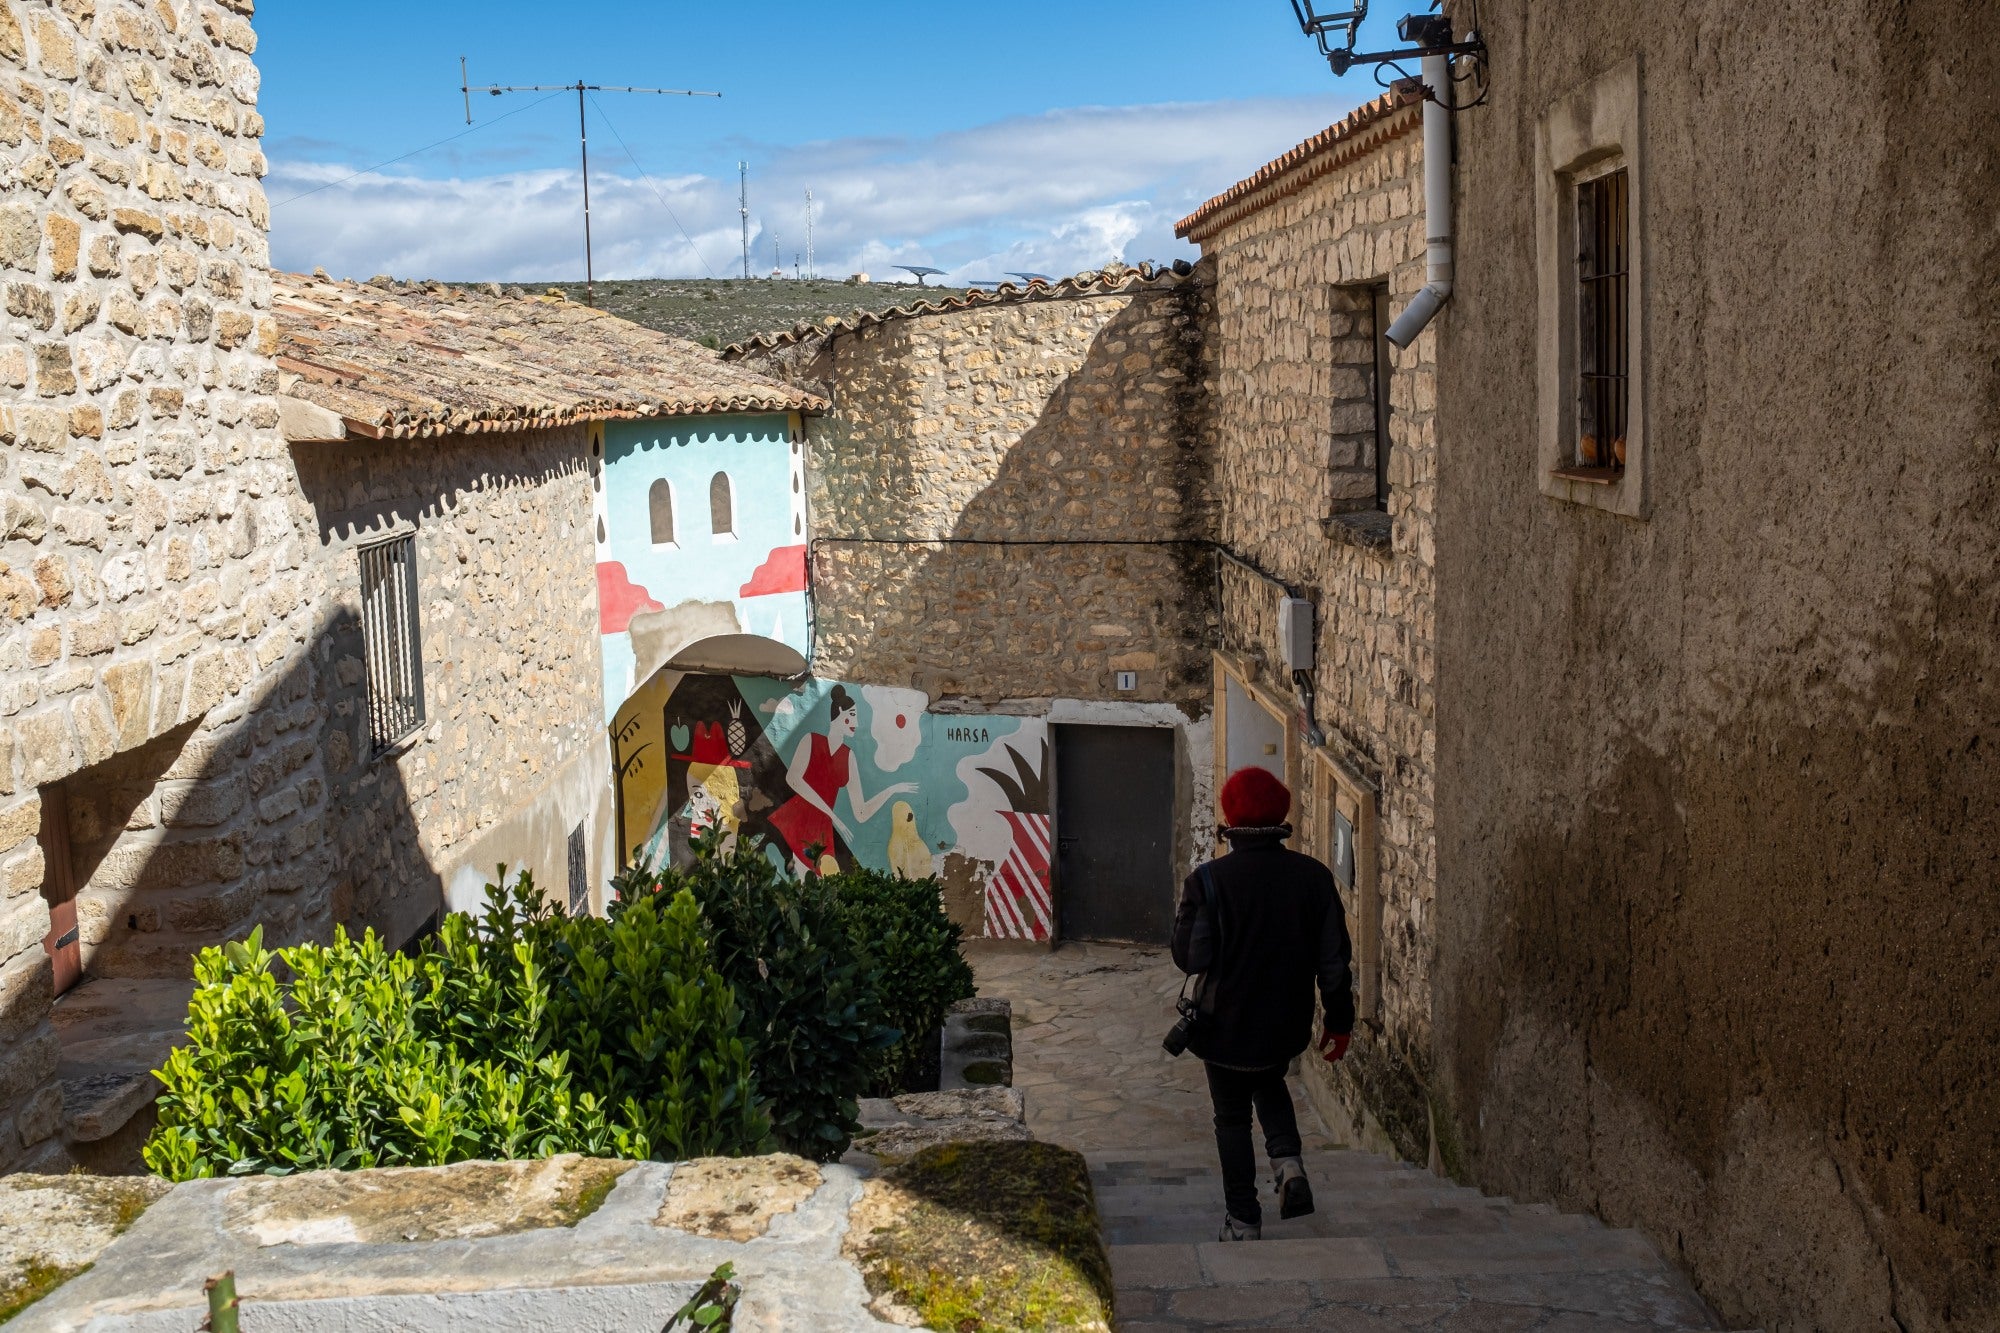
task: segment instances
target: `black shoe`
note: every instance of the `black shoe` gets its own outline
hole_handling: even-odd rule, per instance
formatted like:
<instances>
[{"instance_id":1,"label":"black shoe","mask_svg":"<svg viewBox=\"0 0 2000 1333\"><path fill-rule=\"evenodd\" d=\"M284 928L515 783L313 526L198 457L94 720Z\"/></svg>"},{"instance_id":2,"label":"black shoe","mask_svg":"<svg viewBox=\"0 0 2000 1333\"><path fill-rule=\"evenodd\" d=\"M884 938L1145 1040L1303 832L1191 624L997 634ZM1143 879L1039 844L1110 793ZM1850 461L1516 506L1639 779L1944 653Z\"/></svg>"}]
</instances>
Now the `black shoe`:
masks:
<instances>
[{"instance_id":1,"label":"black shoe","mask_svg":"<svg viewBox=\"0 0 2000 1333\"><path fill-rule=\"evenodd\" d=\"M1312 1214L1315 1210L1310 1183L1304 1171L1301 1158L1291 1157L1276 1161L1274 1183L1279 1199L1281 1220Z\"/></svg>"}]
</instances>

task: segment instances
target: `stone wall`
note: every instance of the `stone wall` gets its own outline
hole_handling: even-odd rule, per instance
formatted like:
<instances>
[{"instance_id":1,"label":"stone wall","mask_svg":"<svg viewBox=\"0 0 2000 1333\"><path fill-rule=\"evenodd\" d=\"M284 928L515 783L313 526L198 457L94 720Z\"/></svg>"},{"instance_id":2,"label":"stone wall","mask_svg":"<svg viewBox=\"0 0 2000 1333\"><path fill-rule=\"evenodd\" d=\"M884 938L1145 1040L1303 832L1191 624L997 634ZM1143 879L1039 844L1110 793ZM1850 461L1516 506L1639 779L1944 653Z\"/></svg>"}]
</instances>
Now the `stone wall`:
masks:
<instances>
[{"instance_id":1,"label":"stone wall","mask_svg":"<svg viewBox=\"0 0 2000 1333\"><path fill-rule=\"evenodd\" d=\"M444 905L470 910L501 859L530 871L553 900L567 900L564 838L579 821L587 825L588 873L601 879L608 849L609 760L603 721L592 520L591 426L408 442L295 445L299 481L315 522L318 566L326 592L316 635L323 748L333 810L329 841L336 867L333 916L353 929L372 924L400 944ZM386 753L375 754L368 727L358 546L414 531L426 719L421 732ZM505 831L526 818L540 831Z\"/></svg>"},{"instance_id":2,"label":"stone wall","mask_svg":"<svg viewBox=\"0 0 2000 1333\"><path fill-rule=\"evenodd\" d=\"M1115 670L1137 671L1137 689L1116 697L1197 707L1206 695L1212 585L1194 408L1200 391L1198 283L1170 274L1102 294L1011 301L877 323L750 360L751 366L828 390L835 410L815 424L808 465L817 672L832 678L911 686L932 697L977 703L1113 696Z\"/></svg>"},{"instance_id":3,"label":"stone wall","mask_svg":"<svg viewBox=\"0 0 2000 1333\"><path fill-rule=\"evenodd\" d=\"M1271 578L1223 564L1220 648L1273 697L1293 698L1277 636L1278 580L1314 603L1317 632L1315 703L1327 755L1360 786L1378 790L1380 1010L1362 1015L1354 1053L1328 1075L1336 1113L1367 1139L1384 1130L1397 1150L1421 1160L1428 1150L1424 1087L1432 1037L1430 927L1437 874L1434 819L1434 516L1437 478L1434 333L1391 355L1387 510L1375 512L1375 347L1372 285L1387 284L1390 311L1398 310L1424 282L1420 107L1398 107L1359 131L1365 152L1297 187L1279 181L1261 207L1235 209L1196 236L1215 275L1207 417L1221 542ZM1318 762L1294 764L1301 845L1313 851L1318 807L1333 798Z\"/></svg>"},{"instance_id":4,"label":"stone wall","mask_svg":"<svg viewBox=\"0 0 2000 1333\"><path fill-rule=\"evenodd\" d=\"M1439 1079L1470 1171L1490 1190L1593 1208L1615 1224L1640 1225L1687 1268L1732 1327L1802 1330L1992 1328L2000 1319L2000 1137L1994 1133L2000 1022L2000 670L1996 670L2000 325L1992 315L2000 204L2000 9L1978 0L1748 10L1722 0L1646 6L1483 0L1479 15L1493 53L1488 106L1459 117L1457 293L1440 321L1439 651ZM1637 520L1541 493L1538 415L1534 144L1542 110L1636 56L1639 81L1647 516Z\"/></svg>"},{"instance_id":5,"label":"stone wall","mask_svg":"<svg viewBox=\"0 0 2000 1333\"><path fill-rule=\"evenodd\" d=\"M0 191L0 280L6 303L0 361L0 877L0 1169L19 1161L56 1133L60 1116L43 902L40 789L85 795L71 806L84 960L98 973L184 970L191 944L265 920L280 938L304 932L323 903L297 889L320 882L316 828L323 799L303 657L313 590L290 504L296 492L277 422L256 73L249 0L71 0L0 5L0 142L10 167ZM124 810L110 808L118 792L143 793Z\"/></svg>"}]
</instances>

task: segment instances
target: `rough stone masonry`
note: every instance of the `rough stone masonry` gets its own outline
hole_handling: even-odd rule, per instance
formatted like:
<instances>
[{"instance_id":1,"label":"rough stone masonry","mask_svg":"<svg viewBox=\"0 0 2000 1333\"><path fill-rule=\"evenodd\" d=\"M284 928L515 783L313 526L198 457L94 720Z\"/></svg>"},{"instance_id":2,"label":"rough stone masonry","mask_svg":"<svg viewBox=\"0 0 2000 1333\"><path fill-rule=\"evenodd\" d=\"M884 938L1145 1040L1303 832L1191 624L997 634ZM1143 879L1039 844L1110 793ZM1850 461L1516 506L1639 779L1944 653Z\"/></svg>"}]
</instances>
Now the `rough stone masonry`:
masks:
<instances>
[{"instance_id":1,"label":"rough stone masonry","mask_svg":"<svg viewBox=\"0 0 2000 1333\"><path fill-rule=\"evenodd\" d=\"M258 92L250 0L67 0L0 6L0 140L11 168L0 191L0 276L6 307L0 346L0 796L0 1067L0 1169L20 1164L56 1134L61 1108L47 956L41 794L85 772L77 790L143 792L128 809L78 802L81 947L86 966L103 975L185 969L191 941L265 919L276 936L299 935L326 904L303 887L321 883L318 823L325 792L309 730L313 712L300 661L314 601L276 409Z\"/></svg>"}]
</instances>

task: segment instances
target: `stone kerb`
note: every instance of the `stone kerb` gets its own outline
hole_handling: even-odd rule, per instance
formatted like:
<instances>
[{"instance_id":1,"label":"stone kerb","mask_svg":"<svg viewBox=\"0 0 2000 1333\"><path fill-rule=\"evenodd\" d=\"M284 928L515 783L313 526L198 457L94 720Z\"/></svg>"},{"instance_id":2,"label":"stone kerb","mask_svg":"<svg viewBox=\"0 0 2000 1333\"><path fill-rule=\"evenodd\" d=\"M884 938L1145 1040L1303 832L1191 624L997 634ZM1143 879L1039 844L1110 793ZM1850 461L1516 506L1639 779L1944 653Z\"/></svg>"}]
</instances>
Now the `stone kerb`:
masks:
<instances>
[{"instance_id":1,"label":"stone kerb","mask_svg":"<svg viewBox=\"0 0 2000 1333\"><path fill-rule=\"evenodd\" d=\"M869 1298L860 1273L839 1256L850 1210L860 1193L860 1175L849 1167L814 1167L786 1157L747 1159L731 1190L710 1194L709 1205L734 1217L760 1219L729 1239L675 1227L674 1177L703 1165L603 1162L571 1156L541 1162L467 1163L441 1168L309 1174L282 1179L197 1181L178 1186L98 1255L95 1266L19 1316L14 1325L29 1333L60 1330L181 1330L200 1317L204 1278L224 1269L234 1270L247 1324L305 1331L363 1326L480 1326L506 1330L568 1326L656 1328L722 1263L733 1263L744 1289L740 1326L849 1330L881 1327L864 1309ZM816 1179L803 1196L790 1186L802 1167ZM784 1196L774 1208L763 1196L774 1189Z\"/></svg>"}]
</instances>

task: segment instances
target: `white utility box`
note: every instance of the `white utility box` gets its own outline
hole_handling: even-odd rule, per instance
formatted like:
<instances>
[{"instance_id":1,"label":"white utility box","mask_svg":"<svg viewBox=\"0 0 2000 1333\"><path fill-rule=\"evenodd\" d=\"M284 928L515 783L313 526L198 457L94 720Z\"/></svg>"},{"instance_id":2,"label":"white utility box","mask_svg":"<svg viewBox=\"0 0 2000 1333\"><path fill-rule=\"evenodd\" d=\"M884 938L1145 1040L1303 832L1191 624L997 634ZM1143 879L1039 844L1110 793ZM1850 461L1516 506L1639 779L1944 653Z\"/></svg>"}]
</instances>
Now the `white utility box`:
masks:
<instances>
[{"instance_id":1,"label":"white utility box","mask_svg":"<svg viewBox=\"0 0 2000 1333\"><path fill-rule=\"evenodd\" d=\"M1312 602L1302 598L1286 597L1280 600L1278 610L1278 635L1280 656L1287 672L1312 671L1315 661L1314 610Z\"/></svg>"}]
</instances>

